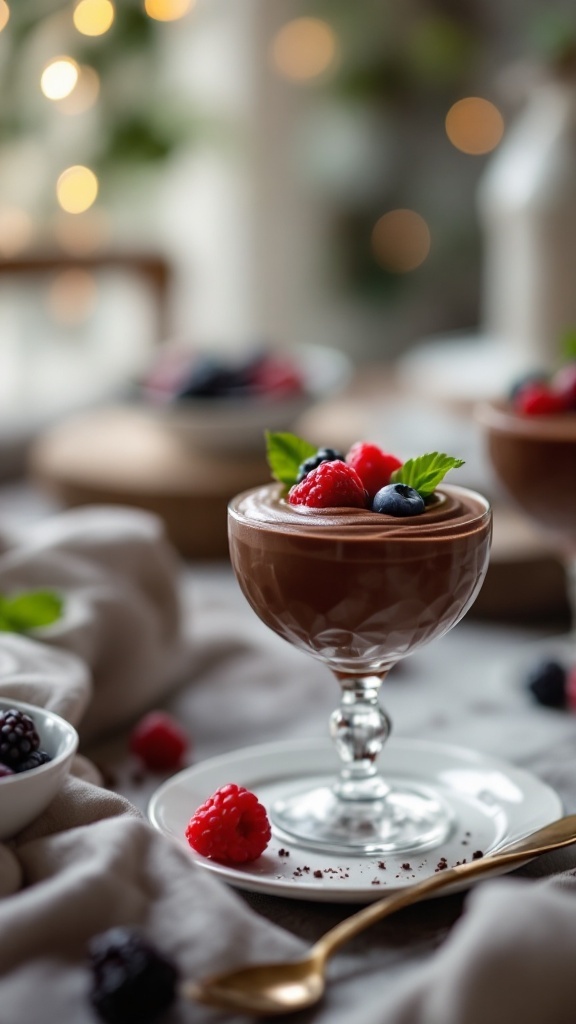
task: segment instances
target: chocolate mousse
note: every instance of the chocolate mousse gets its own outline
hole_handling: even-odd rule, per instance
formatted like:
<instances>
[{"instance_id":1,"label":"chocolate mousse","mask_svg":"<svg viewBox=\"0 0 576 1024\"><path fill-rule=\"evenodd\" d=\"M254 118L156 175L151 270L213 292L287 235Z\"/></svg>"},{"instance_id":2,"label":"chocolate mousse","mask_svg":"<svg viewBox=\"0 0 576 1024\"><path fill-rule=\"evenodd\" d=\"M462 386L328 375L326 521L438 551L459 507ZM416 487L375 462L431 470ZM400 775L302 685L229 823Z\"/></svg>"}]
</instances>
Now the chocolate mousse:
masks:
<instances>
[{"instance_id":1,"label":"chocolate mousse","mask_svg":"<svg viewBox=\"0 0 576 1024\"><path fill-rule=\"evenodd\" d=\"M243 492L229 504L229 539L232 564L243 593L261 620L284 638L345 674L382 673L402 657L450 629L471 606L482 584L488 564L491 533L491 514L487 500L477 493L458 486L444 485L435 492L422 514L401 518L360 508L313 508L288 504L283 486L275 483Z\"/></svg>"},{"instance_id":2,"label":"chocolate mousse","mask_svg":"<svg viewBox=\"0 0 576 1024\"><path fill-rule=\"evenodd\" d=\"M485 403L478 411L478 418L484 430L490 460L499 482L510 499L540 526L560 536L571 545L576 545L576 412L560 412L555 414L530 416L514 410L508 401Z\"/></svg>"}]
</instances>

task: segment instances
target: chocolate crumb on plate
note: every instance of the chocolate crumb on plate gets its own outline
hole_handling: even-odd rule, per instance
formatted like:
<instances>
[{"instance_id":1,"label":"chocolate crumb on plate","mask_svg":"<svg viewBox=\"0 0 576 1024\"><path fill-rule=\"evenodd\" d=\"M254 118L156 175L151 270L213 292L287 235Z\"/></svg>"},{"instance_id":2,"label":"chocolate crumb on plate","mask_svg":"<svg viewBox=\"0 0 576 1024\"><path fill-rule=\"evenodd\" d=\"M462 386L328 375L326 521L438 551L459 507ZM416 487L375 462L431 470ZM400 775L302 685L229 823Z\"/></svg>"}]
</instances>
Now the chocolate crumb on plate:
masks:
<instances>
[{"instance_id":1,"label":"chocolate crumb on plate","mask_svg":"<svg viewBox=\"0 0 576 1024\"><path fill-rule=\"evenodd\" d=\"M482 858L484 856L483 851L479 850L475 850L472 855L472 859L475 860Z\"/></svg>"}]
</instances>

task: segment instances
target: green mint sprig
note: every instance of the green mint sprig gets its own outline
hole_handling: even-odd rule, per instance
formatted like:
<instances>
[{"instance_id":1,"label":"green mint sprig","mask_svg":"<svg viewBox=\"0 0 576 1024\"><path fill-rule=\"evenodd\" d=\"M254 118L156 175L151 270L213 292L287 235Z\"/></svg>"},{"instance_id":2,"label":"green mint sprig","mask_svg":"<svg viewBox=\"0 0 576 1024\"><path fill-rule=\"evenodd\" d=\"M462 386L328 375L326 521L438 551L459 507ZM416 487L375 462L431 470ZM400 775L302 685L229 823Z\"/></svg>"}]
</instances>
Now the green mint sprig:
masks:
<instances>
[{"instance_id":1,"label":"green mint sprig","mask_svg":"<svg viewBox=\"0 0 576 1024\"><path fill-rule=\"evenodd\" d=\"M63 598L55 592L47 590L34 591L22 592L13 597L0 596L0 632L6 632L25 633L32 629L50 625L61 618L63 609Z\"/></svg>"},{"instance_id":2,"label":"green mint sprig","mask_svg":"<svg viewBox=\"0 0 576 1024\"><path fill-rule=\"evenodd\" d=\"M403 483L413 488L425 499L431 496L448 471L454 468L458 468L464 465L464 461L439 452L433 452L408 460L399 468L391 474L391 483Z\"/></svg>"},{"instance_id":3,"label":"green mint sprig","mask_svg":"<svg viewBox=\"0 0 576 1024\"><path fill-rule=\"evenodd\" d=\"M275 479L289 487L296 482L299 467L304 460L315 454L317 450L315 446L291 433L277 433L265 431L268 464Z\"/></svg>"}]
</instances>

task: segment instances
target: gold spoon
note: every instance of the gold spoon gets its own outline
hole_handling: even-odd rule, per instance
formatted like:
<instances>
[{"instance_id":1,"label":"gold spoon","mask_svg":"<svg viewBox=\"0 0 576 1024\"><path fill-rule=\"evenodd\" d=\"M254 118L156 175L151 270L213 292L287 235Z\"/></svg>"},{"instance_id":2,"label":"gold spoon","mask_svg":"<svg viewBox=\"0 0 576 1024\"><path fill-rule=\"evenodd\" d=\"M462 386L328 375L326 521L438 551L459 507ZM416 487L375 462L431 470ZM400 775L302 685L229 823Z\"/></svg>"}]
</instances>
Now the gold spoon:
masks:
<instances>
[{"instance_id":1,"label":"gold spoon","mask_svg":"<svg viewBox=\"0 0 576 1024\"><path fill-rule=\"evenodd\" d=\"M181 993L186 997L213 1006L264 1015L283 1014L303 1009L314 1004L322 997L325 987L325 969L328 959L347 941L374 923L462 879L474 878L502 866L522 861L576 842L576 813L560 819L501 849L482 858L447 869L401 891L371 904L338 924L315 943L304 957L295 961L255 965L216 975L199 982L186 982Z\"/></svg>"}]
</instances>

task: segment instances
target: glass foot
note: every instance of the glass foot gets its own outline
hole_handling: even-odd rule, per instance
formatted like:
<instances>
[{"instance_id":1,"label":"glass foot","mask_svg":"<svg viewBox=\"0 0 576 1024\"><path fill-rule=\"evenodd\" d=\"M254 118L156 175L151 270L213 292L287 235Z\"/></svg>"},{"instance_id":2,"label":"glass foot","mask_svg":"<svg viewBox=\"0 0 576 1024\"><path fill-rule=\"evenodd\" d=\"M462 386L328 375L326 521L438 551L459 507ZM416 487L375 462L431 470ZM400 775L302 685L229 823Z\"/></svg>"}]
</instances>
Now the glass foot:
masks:
<instances>
[{"instance_id":1,"label":"glass foot","mask_svg":"<svg viewBox=\"0 0 576 1024\"><path fill-rule=\"evenodd\" d=\"M438 793L427 787L409 781L394 783L382 798L370 801L354 801L340 798L329 784L278 799L271 808L273 828L298 845L330 852L366 855L424 850L435 846L446 840L454 824L454 814L449 806Z\"/></svg>"}]
</instances>

